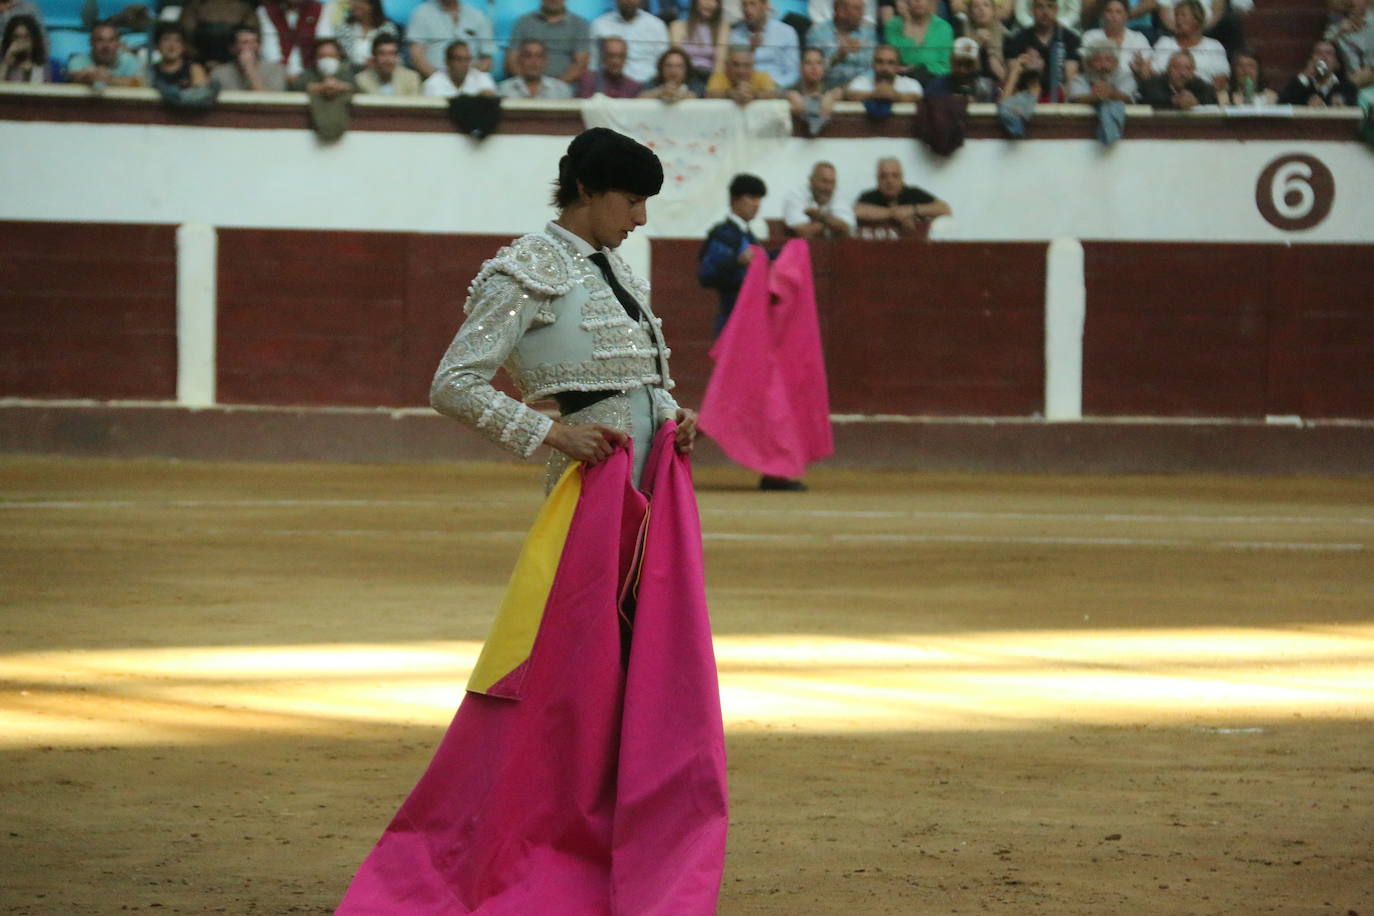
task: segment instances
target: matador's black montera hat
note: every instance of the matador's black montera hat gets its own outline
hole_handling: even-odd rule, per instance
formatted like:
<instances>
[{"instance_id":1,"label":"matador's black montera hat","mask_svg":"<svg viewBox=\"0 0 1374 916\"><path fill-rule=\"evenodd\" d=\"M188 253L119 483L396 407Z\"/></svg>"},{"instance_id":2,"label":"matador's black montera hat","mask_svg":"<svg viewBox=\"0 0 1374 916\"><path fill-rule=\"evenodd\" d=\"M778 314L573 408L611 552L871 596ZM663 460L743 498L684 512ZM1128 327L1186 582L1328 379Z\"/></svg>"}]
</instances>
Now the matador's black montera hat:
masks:
<instances>
[{"instance_id":1,"label":"matador's black montera hat","mask_svg":"<svg viewBox=\"0 0 1374 916\"><path fill-rule=\"evenodd\" d=\"M650 198L660 191L664 180L663 168L656 154L646 146L631 138L608 128L597 127L586 130L573 139L560 162L560 184L572 178L590 192L596 193L615 189Z\"/></svg>"}]
</instances>

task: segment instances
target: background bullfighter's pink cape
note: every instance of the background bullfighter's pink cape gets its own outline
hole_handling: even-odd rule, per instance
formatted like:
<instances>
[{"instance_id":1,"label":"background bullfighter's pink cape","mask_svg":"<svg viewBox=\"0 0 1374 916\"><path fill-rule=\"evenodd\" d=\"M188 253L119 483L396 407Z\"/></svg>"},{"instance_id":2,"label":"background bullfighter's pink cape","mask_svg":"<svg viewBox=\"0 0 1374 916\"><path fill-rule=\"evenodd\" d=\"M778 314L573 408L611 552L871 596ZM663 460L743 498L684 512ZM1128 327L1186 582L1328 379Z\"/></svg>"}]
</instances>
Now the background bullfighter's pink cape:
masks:
<instances>
[{"instance_id":1,"label":"background bullfighter's pink cape","mask_svg":"<svg viewBox=\"0 0 1374 916\"><path fill-rule=\"evenodd\" d=\"M817 316L809 249L805 240L795 239L787 243L771 268L763 250L757 247L732 313L710 354L716 362L700 410L699 425L734 461L768 476L801 478L808 464L833 453L826 377Z\"/></svg>"},{"instance_id":2,"label":"background bullfighter's pink cape","mask_svg":"<svg viewBox=\"0 0 1374 916\"><path fill-rule=\"evenodd\" d=\"M582 489L521 686L520 700L468 692L429 767L352 881L338 914L484 914L488 916L689 916L715 913L723 865L727 818L723 727L703 583L700 531L689 465L674 449L672 423L658 434L643 480L647 497L633 488L628 448L583 473ZM634 626L628 665L622 669L618 614L623 585L634 597Z\"/></svg>"}]
</instances>

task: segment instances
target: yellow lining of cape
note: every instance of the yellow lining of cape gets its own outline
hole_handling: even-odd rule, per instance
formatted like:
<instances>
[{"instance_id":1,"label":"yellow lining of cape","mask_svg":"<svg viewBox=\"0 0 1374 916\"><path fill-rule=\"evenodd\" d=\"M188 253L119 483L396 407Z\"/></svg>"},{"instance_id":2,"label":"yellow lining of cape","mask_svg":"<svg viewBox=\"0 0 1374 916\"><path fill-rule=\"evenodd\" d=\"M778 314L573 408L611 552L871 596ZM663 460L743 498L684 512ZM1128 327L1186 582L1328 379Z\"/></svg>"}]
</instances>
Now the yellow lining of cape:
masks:
<instances>
[{"instance_id":1,"label":"yellow lining of cape","mask_svg":"<svg viewBox=\"0 0 1374 916\"><path fill-rule=\"evenodd\" d=\"M565 471L538 514L524 543L499 610L467 685L469 691L485 693L530 657L558 567L568 531L579 500L582 482L579 463L573 463Z\"/></svg>"}]
</instances>

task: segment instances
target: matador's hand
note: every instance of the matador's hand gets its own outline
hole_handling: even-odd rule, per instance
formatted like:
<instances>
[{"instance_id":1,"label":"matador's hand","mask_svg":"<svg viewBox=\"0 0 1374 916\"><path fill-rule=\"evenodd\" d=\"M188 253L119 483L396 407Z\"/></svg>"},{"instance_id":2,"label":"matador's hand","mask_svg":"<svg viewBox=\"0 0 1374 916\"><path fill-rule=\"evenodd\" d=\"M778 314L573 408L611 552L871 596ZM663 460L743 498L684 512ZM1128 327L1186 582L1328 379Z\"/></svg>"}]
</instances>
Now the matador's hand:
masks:
<instances>
[{"instance_id":1,"label":"matador's hand","mask_svg":"<svg viewBox=\"0 0 1374 916\"><path fill-rule=\"evenodd\" d=\"M610 456L614 449L627 443L628 437L624 432L599 424L577 425L555 422L544 439L545 443L578 461L593 465Z\"/></svg>"},{"instance_id":2,"label":"matador's hand","mask_svg":"<svg viewBox=\"0 0 1374 916\"><path fill-rule=\"evenodd\" d=\"M679 408L676 416L677 426L675 438L675 445L680 454L688 454L692 452L697 432L697 413L689 408Z\"/></svg>"}]
</instances>

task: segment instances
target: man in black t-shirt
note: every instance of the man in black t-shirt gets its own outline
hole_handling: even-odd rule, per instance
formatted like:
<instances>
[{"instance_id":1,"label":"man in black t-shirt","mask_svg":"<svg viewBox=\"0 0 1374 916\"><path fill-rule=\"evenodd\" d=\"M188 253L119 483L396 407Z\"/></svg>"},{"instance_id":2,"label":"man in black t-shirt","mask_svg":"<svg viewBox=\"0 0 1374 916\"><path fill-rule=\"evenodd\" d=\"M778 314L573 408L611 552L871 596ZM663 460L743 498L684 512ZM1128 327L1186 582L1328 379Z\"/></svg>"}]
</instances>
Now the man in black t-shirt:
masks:
<instances>
[{"instance_id":1,"label":"man in black t-shirt","mask_svg":"<svg viewBox=\"0 0 1374 916\"><path fill-rule=\"evenodd\" d=\"M859 228L859 236L867 238L894 238L915 235L920 222L952 214L950 205L921 188L905 185L901 162L895 158L890 157L879 160L877 170L877 187L860 195L854 206L854 212Z\"/></svg>"}]
</instances>

